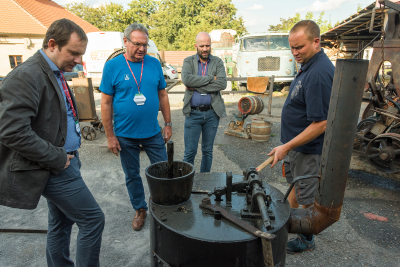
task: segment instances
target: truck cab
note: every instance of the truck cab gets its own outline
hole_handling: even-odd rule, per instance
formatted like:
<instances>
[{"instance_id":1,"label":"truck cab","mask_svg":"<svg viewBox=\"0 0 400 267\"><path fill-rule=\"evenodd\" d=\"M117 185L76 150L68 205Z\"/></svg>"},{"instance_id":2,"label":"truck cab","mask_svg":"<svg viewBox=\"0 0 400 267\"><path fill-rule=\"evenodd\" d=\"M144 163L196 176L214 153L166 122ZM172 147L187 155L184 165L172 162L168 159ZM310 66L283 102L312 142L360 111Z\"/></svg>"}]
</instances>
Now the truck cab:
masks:
<instances>
[{"instance_id":1,"label":"truck cab","mask_svg":"<svg viewBox=\"0 0 400 267\"><path fill-rule=\"evenodd\" d=\"M293 80L296 73L296 65L295 60L291 52L288 39L289 33L261 33L259 34L250 34L242 36L239 40L238 45L238 49L236 62L237 74L238 77L268 77L275 76L275 83L281 85L281 87L289 85ZM246 82L244 81L238 85L242 88L247 86Z\"/></svg>"}]
</instances>

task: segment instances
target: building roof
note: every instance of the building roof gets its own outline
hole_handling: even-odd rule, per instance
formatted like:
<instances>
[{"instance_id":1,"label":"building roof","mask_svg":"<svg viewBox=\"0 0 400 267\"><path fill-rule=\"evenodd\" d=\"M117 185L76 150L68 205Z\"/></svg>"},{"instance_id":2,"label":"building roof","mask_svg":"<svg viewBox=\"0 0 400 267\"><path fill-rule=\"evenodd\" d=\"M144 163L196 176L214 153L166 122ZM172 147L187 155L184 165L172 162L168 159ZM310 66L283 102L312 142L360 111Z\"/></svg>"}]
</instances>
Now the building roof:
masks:
<instances>
[{"instance_id":1,"label":"building roof","mask_svg":"<svg viewBox=\"0 0 400 267\"><path fill-rule=\"evenodd\" d=\"M44 35L53 21L60 19L65 18L73 21L79 25L86 33L91 32L96 32L100 30L56 3L49 0L0 0L0 16L1 20L0 27L0 34L13 34Z\"/></svg>"},{"instance_id":2,"label":"building roof","mask_svg":"<svg viewBox=\"0 0 400 267\"><path fill-rule=\"evenodd\" d=\"M374 38L378 34L369 34L369 27L371 20L372 11L375 6L375 1L369 5L358 12L352 15L348 18L339 23L340 24L330 29L326 32L321 34L322 40L334 40L339 41L340 39L369 40ZM374 31L380 31L381 23L381 14L378 9L374 20Z\"/></svg>"}]
</instances>

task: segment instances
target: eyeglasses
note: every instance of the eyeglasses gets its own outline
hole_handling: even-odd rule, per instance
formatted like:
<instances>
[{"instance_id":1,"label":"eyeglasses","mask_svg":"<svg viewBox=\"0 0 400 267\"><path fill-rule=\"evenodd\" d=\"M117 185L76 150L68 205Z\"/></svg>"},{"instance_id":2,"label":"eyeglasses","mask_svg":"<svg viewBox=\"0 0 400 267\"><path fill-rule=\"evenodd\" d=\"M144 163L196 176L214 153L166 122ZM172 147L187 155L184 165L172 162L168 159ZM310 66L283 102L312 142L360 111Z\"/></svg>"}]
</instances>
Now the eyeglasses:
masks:
<instances>
[{"instance_id":1,"label":"eyeglasses","mask_svg":"<svg viewBox=\"0 0 400 267\"><path fill-rule=\"evenodd\" d=\"M132 42L129 38L125 38L130 41L134 46L139 48L142 47L146 49L150 47L151 46L147 43L148 44L144 44L136 43Z\"/></svg>"}]
</instances>

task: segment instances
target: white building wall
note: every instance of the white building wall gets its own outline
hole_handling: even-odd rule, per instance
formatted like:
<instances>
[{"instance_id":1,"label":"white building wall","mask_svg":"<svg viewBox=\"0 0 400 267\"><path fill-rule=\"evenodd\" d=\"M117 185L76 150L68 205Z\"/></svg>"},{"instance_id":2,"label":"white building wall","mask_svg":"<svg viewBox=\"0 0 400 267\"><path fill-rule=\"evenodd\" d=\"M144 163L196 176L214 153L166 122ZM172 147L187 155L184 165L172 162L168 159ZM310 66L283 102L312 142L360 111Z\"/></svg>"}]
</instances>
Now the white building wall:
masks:
<instances>
[{"instance_id":1,"label":"white building wall","mask_svg":"<svg viewBox=\"0 0 400 267\"><path fill-rule=\"evenodd\" d=\"M22 62L26 61L30 57L38 50L41 49L44 36L40 37L30 38L26 36L0 37L0 76L5 76L12 70L10 65L9 56L12 55L22 55Z\"/></svg>"}]
</instances>

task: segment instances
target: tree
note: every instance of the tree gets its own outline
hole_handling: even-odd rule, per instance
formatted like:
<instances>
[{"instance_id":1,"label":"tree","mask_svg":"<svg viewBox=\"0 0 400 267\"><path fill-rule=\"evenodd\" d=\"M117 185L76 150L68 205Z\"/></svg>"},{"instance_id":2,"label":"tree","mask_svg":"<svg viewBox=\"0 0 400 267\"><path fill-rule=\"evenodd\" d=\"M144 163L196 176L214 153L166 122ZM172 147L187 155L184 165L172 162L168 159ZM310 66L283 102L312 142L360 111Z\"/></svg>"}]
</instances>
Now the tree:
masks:
<instances>
[{"instance_id":1,"label":"tree","mask_svg":"<svg viewBox=\"0 0 400 267\"><path fill-rule=\"evenodd\" d=\"M66 4L64 7L79 17L85 20L93 25L98 28L104 31L123 31L132 21L122 5L121 4L111 3L100 6L96 8L89 5L85 3L72 2L71 4Z\"/></svg>"},{"instance_id":2,"label":"tree","mask_svg":"<svg viewBox=\"0 0 400 267\"><path fill-rule=\"evenodd\" d=\"M140 23L149 29L150 38L156 43L159 49L172 50L194 50L195 37L197 33L202 31L209 32L214 29L234 29L240 35L246 31L242 17L236 17L237 10L231 0L133 0L128 4L129 8L125 10L122 5L113 3L102 5L96 8L87 4L74 2L64 7L78 16L104 31L118 31L123 32L128 25L134 22Z\"/></svg>"},{"instance_id":3,"label":"tree","mask_svg":"<svg viewBox=\"0 0 400 267\"><path fill-rule=\"evenodd\" d=\"M270 25L269 30L270 31L285 32L289 32L292 27L298 22L302 20L299 13L296 13L294 17L289 17L288 19L280 18L281 23L276 25ZM326 12L321 12L316 20L312 12L307 12L306 17L305 15L305 20L314 20L320 28L321 33L325 32L331 28L332 28L331 22L327 20L324 19L325 13Z\"/></svg>"}]
</instances>

